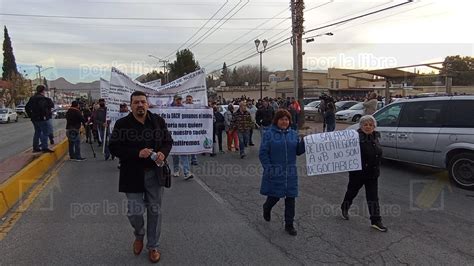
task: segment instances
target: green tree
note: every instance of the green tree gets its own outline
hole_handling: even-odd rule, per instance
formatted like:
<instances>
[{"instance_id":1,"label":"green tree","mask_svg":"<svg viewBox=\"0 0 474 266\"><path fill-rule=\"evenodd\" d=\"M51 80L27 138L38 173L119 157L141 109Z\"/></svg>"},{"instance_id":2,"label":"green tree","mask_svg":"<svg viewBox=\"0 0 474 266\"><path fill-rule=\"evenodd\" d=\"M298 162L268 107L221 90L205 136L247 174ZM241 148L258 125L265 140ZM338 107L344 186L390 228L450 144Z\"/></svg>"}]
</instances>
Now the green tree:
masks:
<instances>
[{"instance_id":1,"label":"green tree","mask_svg":"<svg viewBox=\"0 0 474 266\"><path fill-rule=\"evenodd\" d=\"M3 68L2 79L5 80L9 80L13 77L11 76L18 74L17 66L13 52L12 44L6 26L4 28L4 32L3 53L3 63L2 70Z\"/></svg>"},{"instance_id":2,"label":"green tree","mask_svg":"<svg viewBox=\"0 0 474 266\"><path fill-rule=\"evenodd\" d=\"M138 81L145 83L159 79L161 80L161 84L165 84L165 76L163 72L157 72L156 70L152 70L154 71L148 73L144 76L139 79Z\"/></svg>"},{"instance_id":3,"label":"green tree","mask_svg":"<svg viewBox=\"0 0 474 266\"><path fill-rule=\"evenodd\" d=\"M440 72L441 75L447 75L453 77L453 86L465 86L474 84L474 58L469 56L463 57L457 55L455 56L447 56L443 63L443 68Z\"/></svg>"},{"instance_id":4,"label":"green tree","mask_svg":"<svg viewBox=\"0 0 474 266\"><path fill-rule=\"evenodd\" d=\"M234 86L238 86L242 85L241 82L239 75L237 71L236 67L234 67L231 75L230 81L230 85Z\"/></svg>"},{"instance_id":5,"label":"green tree","mask_svg":"<svg viewBox=\"0 0 474 266\"><path fill-rule=\"evenodd\" d=\"M170 71L169 75L171 80L177 79L185 75L193 72L199 69L200 69L199 63L194 59L194 54L189 50L187 49L183 49L185 50L181 50L176 53L176 59L173 63L169 63L168 66Z\"/></svg>"},{"instance_id":6,"label":"green tree","mask_svg":"<svg viewBox=\"0 0 474 266\"><path fill-rule=\"evenodd\" d=\"M221 73L220 80L225 82L227 87L228 86L231 85L230 82L230 77L228 69L225 62L224 61Z\"/></svg>"}]
</instances>

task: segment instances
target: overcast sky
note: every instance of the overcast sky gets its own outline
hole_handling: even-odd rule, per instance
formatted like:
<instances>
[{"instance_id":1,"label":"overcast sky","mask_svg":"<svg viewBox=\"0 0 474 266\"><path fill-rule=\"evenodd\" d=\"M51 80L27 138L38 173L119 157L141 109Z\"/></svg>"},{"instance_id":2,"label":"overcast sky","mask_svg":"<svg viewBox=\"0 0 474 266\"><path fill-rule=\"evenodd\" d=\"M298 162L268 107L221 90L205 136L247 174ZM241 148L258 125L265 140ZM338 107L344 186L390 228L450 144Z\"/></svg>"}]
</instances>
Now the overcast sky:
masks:
<instances>
[{"instance_id":1,"label":"overcast sky","mask_svg":"<svg viewBox=\"0 0 474 266\"><path fill-rule=\"evenodd\" d=\"M109 80L112 64L134 77L163 65L149 55L174 61L176 49L190 48L201 65L209 72L221 68L223 63L232 64L255 52L254 39L267 39L270 49L263 54L263 64L270 70L292 69L292 51L289 41L282 41L291 36L289 0L123 0L119 1L103 0L63 1L55 0L0 0L0 17L2 24L8 28L17 62L23 72L34 78L36 71L35 65L42 65L44 69L53 67L43 73L49 80L62 76L73 82L98 80L99 76ZM474 2L467 0L420 0L401 7L347 23L307 33L304 37L331 32L335 35L317 37L314 42L302 44L305 54L303 67L309 69L326 69L330 67L361 68L382 68L442 61L445 56L458 54L466 56L474 56L474 37L472 33ZM405 2L397 0L346 1L315 1L305 0L305 27L306 31L369 12ZM256 56L238 64L258 64L260 59Z\"/></svg>"}]
</instances>

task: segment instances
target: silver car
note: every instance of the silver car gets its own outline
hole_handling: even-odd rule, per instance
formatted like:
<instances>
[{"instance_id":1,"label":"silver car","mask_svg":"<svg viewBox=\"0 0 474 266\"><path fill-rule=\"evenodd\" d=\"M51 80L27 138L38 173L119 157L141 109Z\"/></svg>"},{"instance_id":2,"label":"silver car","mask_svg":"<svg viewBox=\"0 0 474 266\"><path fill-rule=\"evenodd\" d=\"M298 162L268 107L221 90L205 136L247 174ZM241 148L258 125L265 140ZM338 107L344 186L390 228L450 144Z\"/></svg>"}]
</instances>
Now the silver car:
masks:
<instances>
[{"instance_id":1,"label":"silver car","mask_svg":"<svg viewBox=\"0 0 474 266\"><path fill-rule=\"evenodd\" d=\"M383 148L383 154L384 158L447 169L452 180L461 187L468 189L474 189L474 120L472 116L474 112L474 96L447 96L443 97L432 97L398 101L389 105L373 114L377 121L377 129L381 134L380 142ZM357 124L348 128L358 128Z\"/></svg>"}]
</instances>

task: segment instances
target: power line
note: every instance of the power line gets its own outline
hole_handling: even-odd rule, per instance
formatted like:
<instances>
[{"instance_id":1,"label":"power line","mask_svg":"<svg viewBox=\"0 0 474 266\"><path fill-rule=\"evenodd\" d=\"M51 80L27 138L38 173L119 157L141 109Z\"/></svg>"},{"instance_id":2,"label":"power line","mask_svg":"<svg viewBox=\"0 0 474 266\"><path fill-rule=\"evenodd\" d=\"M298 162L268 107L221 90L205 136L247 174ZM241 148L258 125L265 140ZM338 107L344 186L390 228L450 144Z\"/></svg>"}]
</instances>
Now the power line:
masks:
<instances>
[{"instance_id":1,"label":"power line","mask_svg":"<svg viewBox=\"0 0 474 266\"><path fill-rule=\"evenodd\" d=\"M228 4L228 0L226 0L216 12L207 20L205 24L204 24L189 38L181 45L175 50L177 51L185 45L195 36L208 24L211 20L212 19L224 8L224 6ZM166 58L167 58L174 53L170 53L172 54L166 56Z\"/></svg>"},{"instance_id":2,"label":"power line","mask_svg":"<svg viewBox=\"0 0 474 266\"><path fill-rule=\"evenodd\" d=\"M198 42L199 41L197 41L189 46L190 49L195 47L201 43L215 32L230 19L246 6L250 1L251 0L247 0L247 2L243 5L235 12L220 25L216 28L210 33Z\"/></svg>"},{"instance_id":3,"label":"power line","mask_svg":"<svg viewBox=\"0 0 474 266\"><path fill-rule=\"evenodd\" d=\"M372 15L385 11L399 7L413 2L413 0L407 0L406 2L390 6L386 8L381 9L364 14L340 21L316 28L308 30L303 33L304 34L315 31L334 26L341 24L344 24L348 22ZM237 64L247 60L259 54L255 52L255 53L252 54L240 60L229 65L227 66L229 67ZM286 41L288 41L293 37L288 37L274 44L267 48L267 50L274 49L279 45ZM215 72L220 70L218 69L217 69L209 73L213 73Z\"/></svg>"},{"instance_id":4,"label":"power line","mask_svg":"<svg viewBox=\"0 0 474 266\"><path fill-rule=\"evenodd\" d=\"M173 17L165 18L153 18L147 17L149 18L137 17L95 17L75 16L53 15L24 14L10 13L0 13L0 16L25 17L48 18L71 19L96 20L129 20L152 21L198 21L209 20L205 18L171 18ZM242 21L263 20L271 19L276 20L283 20L290 19L287 17L276 18L254 17L242 17L238 18L231 18L226 20ZM225 18L214 18L210 20L221 20Z\"/></svg>"},{"instance_id":5,"label":"power line","mask_svg":"<svg viewBox=\"0 0 474 266\"><path fill-rule=\"evenodd\" d=\"M223 58L224 58L229 55L245 46L256 38L262 34L258 35L247 42L246 42L222 56L207 64L206 67ZM333 0L329 0L328 2L315 6L305 11L306 12L322 7L331 3L335 1ZM291 26L288 28L284 29L278 33L267 39L269 39L269 40L276 36L280 35L284 32L288 30L291 30ZM250 49L246 49L248 50L242 52L232 58L234 58L239 57L241 54L248 53ZM281 21L281 22L275 25L274 27L278 26L283 23L288 22L286 21ZM275 17L289 9L287 7L286 9L274 16ZM223 48L221 50L229 46L229 44L228 44ZM262 25L268 22L268 21L264 23L260 25ZM236 40L240 38L240 37L236 39ZM264 33L268 31L263 32Z\"/></svg>"}]
</instances>

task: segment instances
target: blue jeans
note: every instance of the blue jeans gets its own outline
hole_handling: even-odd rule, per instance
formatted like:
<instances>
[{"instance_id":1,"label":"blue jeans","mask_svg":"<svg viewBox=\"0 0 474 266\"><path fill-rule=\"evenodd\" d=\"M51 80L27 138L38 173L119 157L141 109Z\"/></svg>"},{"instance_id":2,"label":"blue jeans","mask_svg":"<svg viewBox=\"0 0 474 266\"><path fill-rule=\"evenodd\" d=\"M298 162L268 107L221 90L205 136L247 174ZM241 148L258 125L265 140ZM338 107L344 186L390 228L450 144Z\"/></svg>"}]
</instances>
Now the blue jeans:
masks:
<instances>
[{"instance_id":1,"label":"blue jeans","mask_svg":"<svg viewBox=\"0 0 474 266\"><path fill-rule=\"evenodd\" d=\"M266 130L267 130L271 127L269 126L260 126L259 131L260 129L260 135L262 140L263 140L263 136Z\"/></svg>"},{"instance_id":2,"label":"blue jeans","mask_svg":"<svg viewBox=\"0 0 474 266\"><path fill-rule=\"evenodd\" d=\"M39 144L41 140L41 149L44 150L48 148L48 142L49 130L48 121L33 121L34 130L33 143L33 149L36 150L40 149L40 145Z\"/></svg>"},{"instance_id":3,"label":"blue jeans","mask_svg":"<svg viewBox=\"0 0 474 266\"><path fill-rule=\"evenodd\" d=\"M145 171L145 175L144 179L145 185L145 192L141 193L126 193L127 201L127 216L130 223L134 229L134 234L137 240L143 240L145 235L144 221L145 208L147 212L147 226L146 224L147 243L146 247L149 249L157 249L161 243L159 243L161 232L162 217L161 213L162 197L164 190L163 186L159 186L158 180L155 175L155 171Z\"/></svg>"},{"instance_id":4,"label":"blue jeans","mask_svg":"<svg viewBox=\"0 0 474 266\"><path fill-rule=\"evenodd\" d=\"M249 131L238 131L239 145L239 146L240 155L245 155L245 153L244 149L249 143Z\"/></svg>"},{"instance_id":5,"label":"blue jeans","mask_svg":"<svg viewBox=\"0 0 474 266\"><path fill-rule=\"evenodd\" d=\"M183 168L183 173L185 176L189 174L190 172L190 155L172 155L173 164L173 168L174 172L179 172L180 168L179 166L180 162L180 160Z\"/></svg>"},{"instance_id":6,"label":"blue jeans","mask_svg":"<svg viewBox=\"0 0 474 266\"><path fill-rule=\"evenodd\" d=\"M80 134L79 130L72 129L68 129L67 131L66 129L66 135L68 139L69 149L69 157L72 159L79 159L81 158L80 149Z\"/></svg>"}]
</instances>

